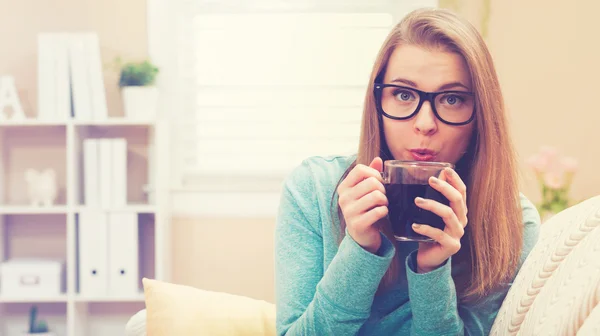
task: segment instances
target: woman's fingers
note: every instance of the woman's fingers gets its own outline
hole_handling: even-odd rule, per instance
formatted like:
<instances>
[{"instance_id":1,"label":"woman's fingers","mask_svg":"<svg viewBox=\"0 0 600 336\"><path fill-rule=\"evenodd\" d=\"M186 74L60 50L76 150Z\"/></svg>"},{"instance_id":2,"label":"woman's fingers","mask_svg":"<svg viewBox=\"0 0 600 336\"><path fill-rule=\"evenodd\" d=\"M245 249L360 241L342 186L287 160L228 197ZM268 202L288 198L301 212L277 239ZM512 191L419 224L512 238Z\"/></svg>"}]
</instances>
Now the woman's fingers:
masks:
<instances>
[{"instance_id":1,"label":"woman's fingers","mask_svg":"<svg viewBox=\"0 0 600 336\"><path fill-rule=\"evenodd\" d=\"M446 181L435 177L431 177L429 181L432 188L438 191L449 200L449 204L453 211L456 215L460 222L463 228L467 225L467 211L466 204L462 195L458 190Z\"/></svg>"},{"instance_id":2,"label":"woman's fingers","mask_svg":"<svg viewBox=\"0 0 600 336\"><path fill-rule=\"evenodd\" d=\"M467 189L465 184L460 177L456 171L450 168L446 168L444 171L444 176L446 177L446 181L450 184L457 190L460 192L463 197L463 200L466 205L467 199Z\"/></svg>"},{"instance_id":3,"label":"woman's fingers","mask_svg":"<svg viewBox=\"0 0 600 336\"><path fill-rule=\"evenodd\" d=\"M345 196L350 200L357 200L372 192L376 190L382 192L384 195L386 191L384 185L376 178L371 176L360 182L354 187L347 191Z\"/></svg>"},{"instance_id":4,"label":"woman's fingers","mask_svg":"<svg viewBox=\"0 0 600 336\"><path fill-rule=\"evenodd\" d=\"M360 227L365 228L372 225L388 214L388 206L378 206L371 209L360 216L355 224Z\"/></svg>"},{"instance_id":5,"label":"woman's fingers","mask_svg":"<svg viewBox=\"0 0 600 336\"><path fill-rule=\"evenodd\" d=\"M461 248L460 239L455 238L451 236L447 233L439 229L432 227L428 225L415 223L412 227L414 231L418 233L428 237L432 239L439 244L443 249L447 251L448 255L452 255L458 252Z\"/></svg>"},{"instance_id":6,"label":"woman's fingers","mask_svg":"<svg viewBox=\"0 0 600 336\"><path fill-rule=\"evenodd\" d=\"M464 226L460 222L457 217L453 209L450 207L433 200L417 197L415 200L415 204L422 209L430 211L435 214L441 217L452 236L456 237L460 239L464 234Z\"/></svg>"},{"instance_id":7,"label":"woman's fingers","mask_svg":"<svg viewBox=\"0 0 600 336\"><path fill-rule=\"evenodd\" d=\"M373 177L379 181L383 181L380 170L381 168L379 162L382 159L375 158L370 166L359 164L354 167L346 177L340 184L338 188L338 193L340 189L344 190L355 186L366 178Z\"/></svg>"},{"instance_id":8,"label":"woman's fingers","mask_svg":"<svg viewBox=\"0 0 600 336\"><path fill-rule=\"evenodd\" d=\"M386 195L379 190L375 190L354 201L349 207L348 212L355 215L358 214L362 214L376 207L381 206L388 206L388 200Z\"/></svg>"}]
</instances>

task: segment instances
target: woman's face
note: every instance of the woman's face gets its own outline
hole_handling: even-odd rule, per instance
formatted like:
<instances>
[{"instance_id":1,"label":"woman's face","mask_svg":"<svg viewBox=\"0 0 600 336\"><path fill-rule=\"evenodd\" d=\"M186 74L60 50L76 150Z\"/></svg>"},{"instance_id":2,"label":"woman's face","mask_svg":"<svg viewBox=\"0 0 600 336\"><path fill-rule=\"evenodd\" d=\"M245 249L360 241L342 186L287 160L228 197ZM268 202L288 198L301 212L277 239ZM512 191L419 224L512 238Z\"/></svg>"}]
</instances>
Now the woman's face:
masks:
<instances>
[{"instance_id":1,"label":"woman's face","mask_svg":"<svg viewBox=\"0 0 600 336\"><path fill-rule=\"evenodd\" d=\"M429 102L425 101L416 115L406 120L394 120L383 116L383 123L386 142L391 153L396 160L408 160L433 161L455 163L460 159L466 150L473 132L474 122L460 126L448 125L437 119ZM395 49L389 60L383 83L400 85L428 92L446 91L450 90L455 91L472 92L471 77L464 59L458 54L435 49L427 49L411 45L401 45ZM412 91L395 90L397 91L385 91L382 97L382 104L386 110L386 104L402 104L409 106L410 100L419 99L418 95L414 95ZM436 104L438 112L442 109L449 111L457 108L458 104L469 104L472 112L473 98L468 102L461 101L460 96L440 95Z\"/></svg>"}]
</instances>

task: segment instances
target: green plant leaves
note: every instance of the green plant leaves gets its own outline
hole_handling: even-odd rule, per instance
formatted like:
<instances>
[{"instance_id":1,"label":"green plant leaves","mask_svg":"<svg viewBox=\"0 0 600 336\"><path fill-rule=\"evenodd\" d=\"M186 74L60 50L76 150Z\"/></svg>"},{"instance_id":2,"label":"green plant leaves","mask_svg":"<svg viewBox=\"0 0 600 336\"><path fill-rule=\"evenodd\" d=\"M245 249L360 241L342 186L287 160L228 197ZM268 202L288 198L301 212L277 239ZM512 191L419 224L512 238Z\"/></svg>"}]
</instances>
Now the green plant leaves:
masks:
<instances>
[{"instance_id":1,"label":"green plant leaves","mask_svg":"<svg viewBox=\"0 0 600 336\"><path fill-rule=\"evenodd\" d=\"M125 63L121 65L121 72L119 82L119 87L130 86L150 86L155 83L156 77L159 71L157 67L147 60L140 62L131 62Z\"/></svg>"}]
</instances>

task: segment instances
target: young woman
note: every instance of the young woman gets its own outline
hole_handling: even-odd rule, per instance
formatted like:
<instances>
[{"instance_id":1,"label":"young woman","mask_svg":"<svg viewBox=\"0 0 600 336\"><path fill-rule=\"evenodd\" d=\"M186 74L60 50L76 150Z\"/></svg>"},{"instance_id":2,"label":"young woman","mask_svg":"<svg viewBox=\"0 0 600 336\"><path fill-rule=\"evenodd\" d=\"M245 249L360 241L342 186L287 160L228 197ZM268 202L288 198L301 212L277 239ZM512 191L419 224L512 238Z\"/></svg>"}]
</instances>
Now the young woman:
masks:
<instances>
[{"instance_id":1,"label":"young woman","mask_svg":"<svg viewBox=\"0 0 600 336\"><path fill-rule=\"evenodd\" d=\"M376 58L365 100L361 137L357 156L313 157L306 160L289 176L284 185L276 229L276 266L277 330L280 335L482 335L488 334L512 280L537 240L540 219L535 207L518 191L515 157L509 136L502 96L492 59L482 38L471 25L446 10L426 9L411 12L392 30ZM456 169L447 169L437 178L430 179L430 185L449 199L449 206L429 199L415 198L416 205L441 217L446 225L443 230L417 223L413 227L416 232L434 239L434 243L397 242L390 233L387 198L381 176L382 162L391 159L448 162L454 164Z\"/></svg>"}]
</instances>

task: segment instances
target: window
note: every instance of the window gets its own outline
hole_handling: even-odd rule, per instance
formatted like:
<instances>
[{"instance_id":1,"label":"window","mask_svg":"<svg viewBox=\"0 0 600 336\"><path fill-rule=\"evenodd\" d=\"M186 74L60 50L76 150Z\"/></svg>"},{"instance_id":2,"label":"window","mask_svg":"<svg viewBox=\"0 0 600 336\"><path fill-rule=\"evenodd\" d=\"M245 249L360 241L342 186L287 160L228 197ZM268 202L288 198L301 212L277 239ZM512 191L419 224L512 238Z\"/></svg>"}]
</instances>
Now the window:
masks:
<instances>
[{"instance_id":1,"label":"window","mask_svg":"<svg viewBox=\"0 0 600 336\"><path fill-rule=\"evenodd\" d=\"M182 189L204 192L277 192L285 176L306 157L317 155L343 155L355 153L357 149L364 97L375 56L395 21L412 9L433 3L384 0L290 0L237 1L181 0L177 16L178 30L178 76L180 105L173 119L172 143L176 149L176 172Z\"/></svg>"}]
</instances>

